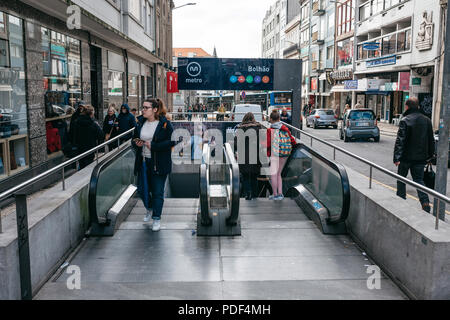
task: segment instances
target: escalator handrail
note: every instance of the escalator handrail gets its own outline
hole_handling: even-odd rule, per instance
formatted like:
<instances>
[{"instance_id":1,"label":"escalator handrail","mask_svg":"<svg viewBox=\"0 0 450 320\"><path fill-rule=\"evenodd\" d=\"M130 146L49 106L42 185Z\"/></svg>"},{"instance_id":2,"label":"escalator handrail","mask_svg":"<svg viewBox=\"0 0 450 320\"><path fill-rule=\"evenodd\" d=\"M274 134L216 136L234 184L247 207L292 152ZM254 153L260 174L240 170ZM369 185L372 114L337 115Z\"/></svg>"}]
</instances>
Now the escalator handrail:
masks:
<instances>
[{"instance_id":1,"label":"escalator handrail","mask_svg":"<svg viewBox=\"0 0 450 320\"><path fill-rule=\"evenodd\" d=\"M237 224L239 216L240 192L240 180L239 167L230 144L225 142L224 147L224 152L226 159L226 161L232 174L231 173L230 179L231 187L230 211L230 215L227 219L227 224L233 226Z\"/></svg>"},{"instance_id":2,"label":"escalator handrail","mask_svg":"<svg viewBox=\"0 0 450 320\"><path fill-rule=\"evenodd\" d=\"M210 147L208 144L204 144L203 147L202 163L200 166L199 187L200 201L201 223L202 225L206 225L208 226L212 224L212 220L209 214L208 192L209 178L209 163Z\"/></svg>"},{"instance_id":3,"label":"escalator handrail","mask_svg":"<svg viewBox=\"0 0 450 320\"><path fill-rule=\"evenodd\" d=\"M102 171L118 158L119 158L133 148L130 144L129 146L117 152L106 158L102 161L96 165L92 172L90 182L89 184L88 201L89 214L91 222L99 224L108 224L107 218L103 219L99 219L97 212L97 206L96 208L97 200L97 190L99 178Z\"/></svg>"},{"instance_id":4,"label":"escalator handrail","mask_svg":"<svg viewBox=\"0 0 450 320\"><path fill-rule=\"evenodd\" d=\"M350 185L347 173L344 167L340 164L329 160L300 142L294 147L290 156L287 161L285 166L282 172L282 177L286 176L286 171L296 149L304 149L318 159L336 171L339 175L341 179L343 203L341 212L339 216L334 218L330 217L327 218L327 223L332 224L337 224L343 222L347 219L349 213L350 205Z\"/></svg>"}]
</instances>

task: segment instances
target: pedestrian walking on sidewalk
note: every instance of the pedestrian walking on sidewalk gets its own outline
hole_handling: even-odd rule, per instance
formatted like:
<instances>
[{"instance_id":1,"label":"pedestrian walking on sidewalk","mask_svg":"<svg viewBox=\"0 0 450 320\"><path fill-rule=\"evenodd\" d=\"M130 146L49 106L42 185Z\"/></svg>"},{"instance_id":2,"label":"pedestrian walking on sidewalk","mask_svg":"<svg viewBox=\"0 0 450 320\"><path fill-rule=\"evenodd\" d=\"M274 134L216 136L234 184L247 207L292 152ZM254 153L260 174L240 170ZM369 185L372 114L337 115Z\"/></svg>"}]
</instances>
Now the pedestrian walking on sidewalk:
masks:
<instances>
[{"instance_id":1,"label":"pedestrian walking on sidewalk","mask_svg":"<svg viewBox=\"0 0 450 320\"><path fill-rule=\"evenodd\" d=\"M117 135L116 123L117 119L116 112L115 108L112 106L110 106L103 122L103 132L105 136L105 141L107 141L113 138ZM109 151L113 150L117 144L118 143L112 143L108 144Z\"/></svg>"},{"instance_id":2,"label":"pedestrian walking on sidewalk","mask_svg":"<svg viewBox=\"0 0 450 320\"><path fill-rule=\"evenodd\" d=\"M393 162L398 168L398 174L402 176L406 177L410 170L414 182L424 185L423 179L425 166L434 157L435 143L433 133L432 123L419 109L419 101L415 96L407 100L405 106L405 111L400 122L395 145ZM421 191L417 190L420 202L423 210L430 213L430 203L428 195ZM404 183L397 181L397 195L402 198L406 199L406 187Z\"/></svg>"},{"instance_id":3,"label":"pedestrian walking on sidewalk","mask_svg":"<svg viewBox=\"0 0 450 320\"><path fill-rule=\"evenodd\" d=\"M128 131L131 129L136 127L136 120L135 116L131 113L130 108L128 104L124 104L121 106L121 110L119 115L117 118L117 126L118 130L117 135L119 135ZM120 138L120 143L122 143L127 140L131 139L133 133L129 133L131 134L128 134L124 137Z\"/></svg>"},{"instance_id":4,"label":"pedestrian walking on sidewalk","mask_svg":"<svg viewBox=\"0 0 450 320\"><path fill-rule=\"evenodd\" d=\"M291 153L293 148L296 144L296 140L291 134L289 130L280 120L280 113L275 109L270 116L271 127L267 131L267 154L270 159L270 171L273 195L268 198L271 200L283 200L282 182L281 173L287 160Z\"/></svg>"},{"instance_id":5,"label":"pedestrian walking on sidewalk","mask_svg":"<svg viewBox=\"0 0 450 320\"><path fill-rule=\"evenodd\" d=\"M160 231L160 223L164 201L164 193L167 176L171 173L172 167L171 151L173 146L175 146L175 141L171 141L173 130L171 122L167 120L165 107L160 99L150 99L143 102L143 115L139 117L138 124L133 137L132 144L136 151L134 174L138 176L138 192L148 212L143 220L147 222L152 218L153 220L152 231Z\"/></svg>"}]
</instances>

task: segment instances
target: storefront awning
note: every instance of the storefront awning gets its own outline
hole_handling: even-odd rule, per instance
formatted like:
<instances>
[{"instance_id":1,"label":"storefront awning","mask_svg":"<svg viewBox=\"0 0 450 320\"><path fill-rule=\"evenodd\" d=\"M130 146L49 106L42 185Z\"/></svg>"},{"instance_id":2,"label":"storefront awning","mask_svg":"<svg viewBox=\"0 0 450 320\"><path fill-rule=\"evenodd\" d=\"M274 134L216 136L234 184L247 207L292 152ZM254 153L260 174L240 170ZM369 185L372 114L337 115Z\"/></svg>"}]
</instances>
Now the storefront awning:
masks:
<instances>
[{"instance_id":1,"label":"storefront awning","mask_svg":"<svg viewBox=\"0 0 450 320\"><path fill-rule=\"evenodd\" d=\"M346 92L350 90L346 90L344 87L344 85L336 85L334 86L333 86L330 92Z\"/></svg>"}]
</instances>

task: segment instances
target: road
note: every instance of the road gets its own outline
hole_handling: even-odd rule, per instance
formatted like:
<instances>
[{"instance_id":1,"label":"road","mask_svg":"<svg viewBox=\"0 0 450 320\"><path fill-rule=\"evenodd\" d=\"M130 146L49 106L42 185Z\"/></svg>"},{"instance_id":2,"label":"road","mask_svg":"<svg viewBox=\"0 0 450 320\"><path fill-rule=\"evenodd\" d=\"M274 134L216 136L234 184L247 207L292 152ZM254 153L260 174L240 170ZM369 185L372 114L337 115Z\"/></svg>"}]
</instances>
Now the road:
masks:
<instances>
[{"instance_id":1,"label":"road","mask_svg":"<svg viewBox=\"0 0 450 320\"><path fill-rule=\"evenodd\" d=\"M304 124L303 128L306 132L355 154L396 173L398 168L393 164L393 153L396 137L387 135L381 135L380 142L376 143L372 140L368 141L364 140L350 142L346 143L339 138L338 130L330 128L322 128L318 129L308 128ZM336 161L368 177L370 173L369 166L338 151L336 153ZM375 169L373 171L373 178L379 183L384 185L393 191L393 195L395 198L396 186L396 180ZM313 141L313 149L329 159L333 160L333 149L326 145L317 141ZM407 193L409 196L417 199L417 193L415 189L407 186ZM300 139L309 147L311 138L304 136ZM447 179L447 197L450 193L450 179ZM408 178L412 180L412 176L408 175ZM450 178L450 169L447 176Z\"/></svg>"}]
</instances>

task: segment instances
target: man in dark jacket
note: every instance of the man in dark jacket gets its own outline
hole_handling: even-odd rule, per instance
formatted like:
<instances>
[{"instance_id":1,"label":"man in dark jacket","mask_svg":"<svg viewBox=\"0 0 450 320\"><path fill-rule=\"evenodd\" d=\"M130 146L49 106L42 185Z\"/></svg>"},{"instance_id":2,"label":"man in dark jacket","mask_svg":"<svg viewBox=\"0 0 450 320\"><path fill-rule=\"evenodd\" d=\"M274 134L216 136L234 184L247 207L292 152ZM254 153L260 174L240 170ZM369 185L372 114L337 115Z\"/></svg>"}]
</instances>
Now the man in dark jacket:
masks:
<instances>
[{"instance_id":1,"label":"man in dark jacket","mask_svg":"<svg viewBox=\"0 0 450 320\"><path fill-rule=\"evenodd\" d=\"M291 125L291 117L285 108L284 109L283 107L282 112L280 115L280 120L290 125Z\"/></svg>"},{"instance_id":2,"label":"man in dark jacket","mask_svg":"<svg viewBox=\"0 0 450 320\"><path fill-rule=\"evenodd\" d=\"M98 124L93 120L94 114L94 108L91 106L86 106L84 110L78 117L73 124L73 128L74 132L73 137L73 144L77 147L78 155L83 153L97 146L99 142L104 139L104 135L102 130ZM87 166L94 160L95 154L93 153L79 160L80 170Z\"/></svg>"},{"instance_id":3,"label":"man in dark jacket","mask_svg":"<svg viewBox=\"0 0 450 320\"><path fill-rule=\"evenodd\" d=\"M117 118L118 134L116 135L119 135L131 129L136 127L136 119L134 115L132 114L128 105L129 104L124 104L121 106L121 110L119 115ZM120 139L120 143L122 143L127 140L131 139L131 138L133 134L131 133Z\"/></svg>"},{"instance_id":4,"label":"man in dark jacket","mask_svg":"<svg viewBox=\"0 0 450 320\"><path fill-rule=\"evenodd\" d=\"M417 183L424 185L423 177L424 175L424 168L426 164L434 155L434 138L432 125L430 119L423 115L419 109L419 100L414 97L407 100L403 117L399 124L399 128L395 145L393 161L398 168L398 174L406 177L410 169L413 180ZM423 210L430 213L430 207L428 195L418 190L418 194ZM406 188L404 183L397 181L397 195L406 199Z\"/></svg>"}]
</instances>

